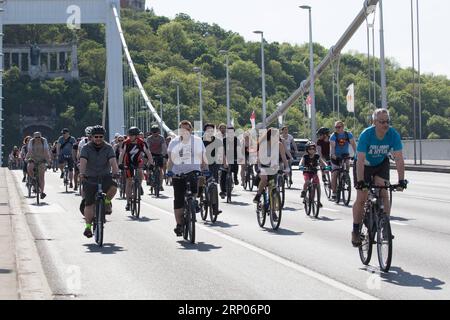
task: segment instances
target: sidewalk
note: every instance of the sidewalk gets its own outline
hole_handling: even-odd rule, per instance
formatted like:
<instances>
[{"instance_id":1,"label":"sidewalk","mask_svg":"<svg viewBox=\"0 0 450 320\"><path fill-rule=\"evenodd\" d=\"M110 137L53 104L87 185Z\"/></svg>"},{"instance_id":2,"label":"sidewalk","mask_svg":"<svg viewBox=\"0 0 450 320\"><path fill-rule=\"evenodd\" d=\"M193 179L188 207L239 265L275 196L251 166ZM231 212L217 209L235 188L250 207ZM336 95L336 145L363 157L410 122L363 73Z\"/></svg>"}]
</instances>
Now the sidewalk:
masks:
<instances>
[{"instance_id":1,"label":"sidewalk","mask_svg":"<svg viewBox=\"0 0 450 320\"><path fill-rule=\"evenodd\" d=\"M21 193L17 187L16 182L11 172L6 168L0 168L0 300L9 300L24 299L28 300L51 299L51 292L44 274L34 239L27 224L26 217L22 209Z\"/></svg>"}]
</instances>

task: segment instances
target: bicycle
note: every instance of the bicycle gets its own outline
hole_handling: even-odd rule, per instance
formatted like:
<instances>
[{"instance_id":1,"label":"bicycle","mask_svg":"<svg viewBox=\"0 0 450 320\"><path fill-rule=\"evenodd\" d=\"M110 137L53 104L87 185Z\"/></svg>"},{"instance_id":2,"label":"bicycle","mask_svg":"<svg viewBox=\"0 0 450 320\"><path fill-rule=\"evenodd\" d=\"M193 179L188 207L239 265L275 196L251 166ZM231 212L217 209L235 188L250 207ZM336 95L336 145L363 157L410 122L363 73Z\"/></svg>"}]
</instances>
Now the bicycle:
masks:
<instances>
[{"instance_id":1,"label":"bicycle","mask_svg":"<svg viewBox=\"0 0 450 320\"><path fill-rule=\"evenodd\" d=\"M256 210L258 223L260 227L264 227L267 215L269 215L271 224L273 230L277 230L279 227L281 222L282 212L281 200L279 192L277 189L275 179L276 175L268 176L268 186L265 187L262 195L263 197L263 202L259 201L256 205Z\"/></svg>"},{"instance_id":2,"label":"bicycle","mask_svg":"<svg viewBox=\"0 0 450 320\"><path fill-rule=\"evenodd\" d=\"M289 160L289 173L284 175L284 185L289 189L291 189L292 185L292 160L293 159ZM283 205L284 203L284 198L283 200ZM284 208L284 205L283 206Z\"/></svg>"},{"instance_id":3,"label":"bicycle","mask_svg":"<svg viewBox=\"0 0 450 320\"><path fill-rule=\"evenodd\" d=\"M340 166L337 170L338 172L336 186L336 201L337 205L342 199L344 205L348 206L351 199L351 188L352 190L351 180L349 172L349 168L347 165L347 160L352 158L348 156L344 156L341 158L337 158L337 161L340 161Z\"/></svg>"},{"instance_id":4,"label":"bicycle","mask_svg":"<svg viewBox=\"0 0 450 320\"><path fill-rule=\"evenodd\" d=\"M320 195L318 191L318 185L308 180L307 183L307 187L304 199L303 200L304 208L306 215L310 216L312 212L315 219L319 216L320 206ZM323 167L325 168L321 170L323 171L328 171L332 168L328 167ZM305 171L304 167L299 170Z\"/></svg>"},{"instance_id":5,"label":"bicycle","mask_svg":"<svg viewBox=\"0 0 450 320\"><path fill-rule=\"evenodd\" d=\"M203 175L206 179L203 189L202 193L200 195L200 209L201 217L205 222L209 213L212 224L216 222L219 211L218 191L217 184L213 175L209 171Z\"/></svg>"},{"instance_id":6,"label":"bicycle","mask_svg":"<svg viewBox=\"0 0 450 320\"><path fill-rule=\"evenodd\" d=\"M151 194L155 194L156 197L159 198L161 186L162 185L161 174L159 166L155 165L154 165L150 178L150 190ZM154 163L157 164L158 162L154 156Z\"/></svg>"},{"instance_id":7,"label":"bicycle","mask_svg":"<svg viewBox=\"0 0 450 320\"><path fill-rule=\"evenodd\" d=\"M276 187L278 192L279 192L281 200L281 207L284 208L285 200L285 180L287 177L283 170L279 170L276 175Z\"/></svg>"},{"instance_id":8,"label":"bicycle","mask_svg":"<svg viewBox=\"0 0 450 320\"><path fill-rule=\"evenodd\" d=\"M191 179L198 179L201 173L198 171L193 171L186 174L180 174L175 176L175 178L184 179L186 183L186 191L184 197L183 227L183 238L190 241L191 243L195 243L195 225L196 219L197 205L195 197L191 190Z\"/></svg>"},{"instance_id":9,"label":"bicycle","mask_svg":"<svg viewBox=\"0 0 450 320\"><path fill-rule=\"evenodd\" d=\"M72 157L64 155L64 163L65 163L63 171L63 181L65 188L66 191L64 192L68 193L69 179L69 172L68 159Z\"/></svg>"},{"instance_id":10,"label":"bicycle","mask_svg":"<svg viewBox=\"0 0 450 320\"><path fill-rule=\"evenodd\" d=\"M221 174L226 174L226 201L227 203L231 203L231 198L232 192L234 187L233 176L231 169L231 165L227 165L229 166L226 168L222 168L221 170Z\"/></svg>"},{"instance_id":11,"label":"bicycle","mask_svg":"<svg viewBox=\"0 0 450 320\"><path fill-rule=\"evenodd\" d=\"M31 198L32 189L36 196L36 204L39 205L40 203L40 181L39 176L40 172L39 168L42 164L46 164L46 161L37 161L39 162L34 162L33 175L35 176L31 177L28 175L27 181L28 197Z\"/></svg>"},{"instance_id":12,"label":"bicycle","mask_svg":"<svg viewBox=\"0 0 450 320\"><path fill-rule=\"evenodd\" d=\"M98 175L97 179L97 183L93 183L88 181L88 177L86 177L85 183L98 186L95 197L95 207L93 224L94 236L95 241L99 247L103 247L104 235L104 224L106 223L105 212L105 203L106 195L102 189L102 177Z\"/></svg>"},{"instance_id":13,"label":"bicycle","mask_svg":"<svg viewBox=\"0 0 450 320\"><path fill-rule=\"evenodd\" d=\"M124 170L121 170L120 173L120 175L118 179L119 192L121 200L122 199L126 199L126 175Z\"/></svg>"},{"instance_id":14,"label":"bicycle","mask_svg":"<svg viewBox=\"0 0 450 320\"><path fill-rule=\"evenodd\" d=\"M360 227L360 232L361 244L359 247L359 254L361 261L364 265L368 265L371 259L372 251L372 245L376 243L377 247L378 258L380 269L384 272L388 272L391 265L392 259L393 246L392 242L393 238L390 223L390 219L388 215L384 213L384 207L383 200L380 196L380 190L383 189L390 191L396 191L401 185L396 185L376 186L371 183L368 189L369 191L368 198L364 206L364 215L363 222ZM377 237L375 242L375 233Z\"/></svg>"}]
</instances>

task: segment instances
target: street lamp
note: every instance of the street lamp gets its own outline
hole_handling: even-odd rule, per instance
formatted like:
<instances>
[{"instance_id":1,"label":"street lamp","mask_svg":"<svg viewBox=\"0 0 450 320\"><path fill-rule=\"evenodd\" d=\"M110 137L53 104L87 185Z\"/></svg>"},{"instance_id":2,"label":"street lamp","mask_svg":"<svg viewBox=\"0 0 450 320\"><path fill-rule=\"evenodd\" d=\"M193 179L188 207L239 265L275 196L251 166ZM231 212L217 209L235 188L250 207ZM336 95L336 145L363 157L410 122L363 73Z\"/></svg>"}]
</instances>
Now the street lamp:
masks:
<instances>
[{"instance_id":1,"label":"street lamp","mask_svg":"<svg viewBox=\"0 0 450 320\"><path fill-rule=\"evenodd\" d=\"M201 68L197 67L195 67L194 66L193 71L197 73L199 77L199 98L200 116L200 131L203 130L203 114L202 95L202 89L201 72Z\"/></svg>"},{"instance_id":2,"label":"street lamp","mask_svg":"<svg viewBox=\"0 0 450 320\"><path fill-rule=\"evenodd\" d=\"M226 58L226 85L227 105L227 127L230 127L231 116L230 115L230 92L229 73L229 60L228 51L226 50L220 50L219 52L220 54L224 54Z\"/></svg>"},{"instance_id":3,"label":"street lamp","mask_svg":"<svg viewBox=\"0 0 450 320\"><path fill-rule=\"evenodd\" d=\"M380 65L381 73L380 71L381 77L381 92L382 104L382 108L387 109L387 101L386 80L385 55L384 40L384 36L383 15L383 9L382 0L379 0L380 12Z\"/></svg>"},{"instance_id":4,"label":"street lamp","mask_svg":"<svg viewBox=\"0 0 450 320\"><path fill-rule=\"evenodd\" d=\"M172 80L171 83L176 85L177 89L177 121L178 119L177 126L178 126L181 121L180 118L180 100L179 89L179 85L178 81L174 80Z\"/></svg>"},{"instance_id":5,"label":"street lamp","mask_svg":"<svg viewBox=\"0 0 450 320\"><path fill-rule=\"evenodd\" d=\"M158 94L154 96L156 97L156 98L160 100L160 120L161 118L160 125L160 131L162 134L163 130L162 132L163 115L163 107L162 96Z\"/></svg>"},{"instance_id":6,"label":"street lamp","mask_svg":"<svg viewBox=\"0 0 450 320\"><path fill-rule=\"evenodd\" d=\"M265 78L265 73L264 52L264 38L263 31L257 31L259 30L253 32L256 34L260 34L261 36L261 59L262 79L262 99L263 115L262 113L263 121L263 128L266 129L266 99Z\"/></svg>"},{"instance_id":7,"label":"street lamp","mask_svg":"<svg viewBox=\"0 0 450 320\"><path fill-rule=\"evenodd\" d=\"M144 111L143 119L142 124L143 122L143 126L142 130L144 133L144 134L149 131L148 120L148 109L146 105L142 105L144 106L141 106L141 110Z\"/></svg>"},{"instance_id":8,"label":"street lamp","mask_svg":"<svg viewBox=\"0 0 450 320\"><path fill-rule=\"evenodd\" d=\"M298 8L309 10L309 32L310 66L310 86L311 108L311 140L315 142L316 123L316 119L315 96L315 89L314 84L315 80L314 71L313 48L312 33L312 23L311 6L303 5Z\"/></svg>"}]
</instances>

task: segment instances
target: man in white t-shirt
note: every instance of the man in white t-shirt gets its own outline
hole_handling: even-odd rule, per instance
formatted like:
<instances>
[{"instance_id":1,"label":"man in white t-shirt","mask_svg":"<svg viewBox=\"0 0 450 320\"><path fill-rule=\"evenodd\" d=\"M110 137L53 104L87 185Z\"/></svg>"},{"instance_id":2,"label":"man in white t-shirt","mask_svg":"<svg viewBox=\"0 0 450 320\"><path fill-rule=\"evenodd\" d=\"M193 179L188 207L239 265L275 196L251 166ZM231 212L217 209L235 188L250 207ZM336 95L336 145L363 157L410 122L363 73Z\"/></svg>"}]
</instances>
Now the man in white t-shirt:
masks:
<instances>
[{"instance_id":1,"label":"man in white t-shirt","mask_svg":"<svg viewBox=\"0 0 450 320\"><path fill-rule=\"evenodd\" d=\"M177 236L182 236L183 224L184 198L186 190L186 182L187 178L183 178L177 177L178 175L191 173L208 169L205 147L201 138L192 135L192 131L193 127L189 121L184 120L179 124L180 135L171 140L167 150L168 154L168 176L173 176L174 200L174 209L176 224L174 231ZM197 194L197 180L195 176L190 177L191 189L191 193Z\"/></svg>"}]
</instances>

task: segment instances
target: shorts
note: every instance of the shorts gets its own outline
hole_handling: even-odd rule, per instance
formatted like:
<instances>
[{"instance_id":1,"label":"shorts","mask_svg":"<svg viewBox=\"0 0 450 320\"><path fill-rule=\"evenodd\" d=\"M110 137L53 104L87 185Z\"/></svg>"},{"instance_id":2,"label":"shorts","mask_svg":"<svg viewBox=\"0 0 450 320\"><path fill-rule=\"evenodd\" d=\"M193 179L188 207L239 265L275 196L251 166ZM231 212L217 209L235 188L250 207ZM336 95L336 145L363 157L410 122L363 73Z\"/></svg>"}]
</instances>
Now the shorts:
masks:
<instances>
[{"instance_id":1,"label":"shorts","mask_svg":"<svg viewBox=\"0 0 450 320\"><path fill-rule=\"evenodd\" d=\"M344 158L349 156L349 154L341 154L343 155L336 156L336 160L331 158L331 162L332 170L333 171L340 169L343 159Z\"/></svg>"},{"instance_id":2,"label":"shorts","mask_svg":"<svg viewBox=\"0 0 450 320\"><path fill-rule=\"evenodd\" d=\"M74 162L72 156L65 156L64 154L60 154L59 157L59 164L64 164L67 160L67 164L70 172L71 171L72 171L74 167Z\"/></svg>"},{"instance_id":3,"label":"shorts","mask_svg":"<svg viewBox=\"0 0 450 320\"><path fill-rule=\"evenodd\" d=\"M126 177L129 178L133 178L134 176L134 170L131 169L130 166L136 169L137 170L141 169L143 165L143 161L141 159L138 164L128 164L124 165L128 168L125 168Z\"/></svg>"},{"instance_id":4,"label":"shorts","mask_svg":"<svg viewBox=\"0 0 450 320\"><path fill-rule=\"evenodd\" d=\"M174 191L174 210L184 208L184 198L186 191L186 179L176 178L174 177L172 180ZM192 193L197 193L198 189L198 185L197 180L199 180L195 177L191 177L190 184Z\"/></svg>"},{"instance_id":5,"label":"shorts","mask_svg":"<svg viewBox=\"0 0 450 320\"><path fill-rule=\"evenodd\" d=\"M364 169L364 180L368 185L371 182L373 177L377 176L387 181L391 180L390 179L390 163L388 158L385 158L385 159L380 165L376 166L365 166ZM355 165L355 171L357 167Z\"/></svg>"},{"instance_id":6,"label":"shorts","mask_svg":"<svg viewBox=\"0 0 450 320\"><path fill-rule=\"evenodd\" d=\"M77 163L76 163L74 167L76 175L77 173L78 175L80 171L79 166L81 164Z\"/></svg>"},{"instance_id":7,"label":"shorts","mask_svg":"<svg viewBox=\"0 0 450 320\"><path fill-rule=\"evenodd\" d=\"M320 182L319 178L317 174L318 173L308 172L304 172L303 175L305 182L308 181L313 180L311 181L315 184L319 184Z\"/></svg>"},{"instance_id":8,"label":"shorts","mask_svg":"<svg viewBox=\"0 0 450 320\"><path fill-rule=\"evenodd\" d=\"M163 168L164 162L164 157L162 155L152 154L152 155L155 165L156 166L160 168Z\"/></svg>"},{"instance_id":9,"label":"shorts","mask_svg":"<svg viewBox=\"0 0 450 320\"><path fill-rule=\"evenodd\" d=\"M83 182L83 186L85 198L85 206L89 206L95 204L95 200L97 189L97 177L90 177L87 179L88 180ZM114 186L115 187L117 187L117 183L113 180L112 176L106 176L102 177L102 189L104 193L107 193L110 188Z\"/></svg>"}]
</instances>

